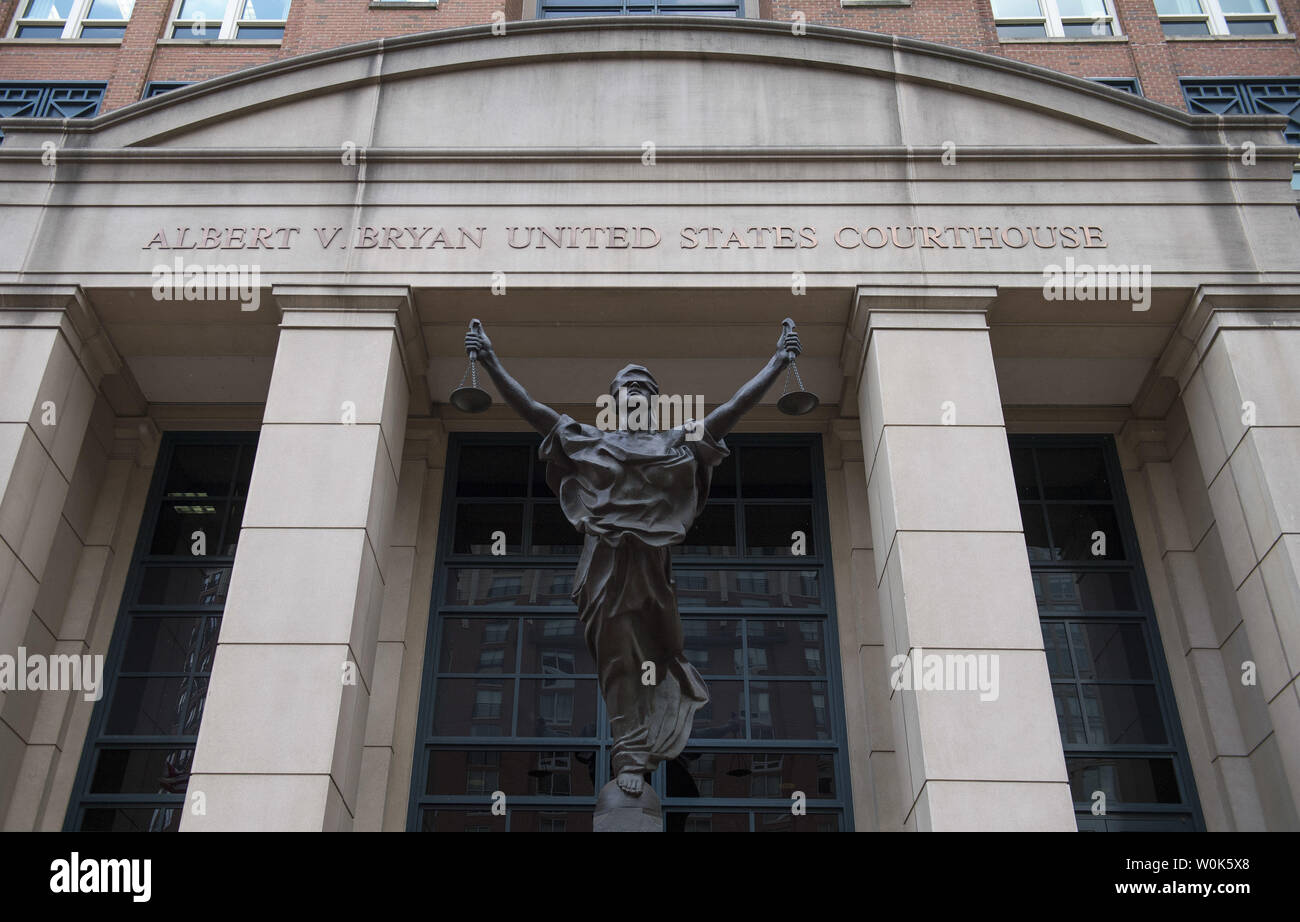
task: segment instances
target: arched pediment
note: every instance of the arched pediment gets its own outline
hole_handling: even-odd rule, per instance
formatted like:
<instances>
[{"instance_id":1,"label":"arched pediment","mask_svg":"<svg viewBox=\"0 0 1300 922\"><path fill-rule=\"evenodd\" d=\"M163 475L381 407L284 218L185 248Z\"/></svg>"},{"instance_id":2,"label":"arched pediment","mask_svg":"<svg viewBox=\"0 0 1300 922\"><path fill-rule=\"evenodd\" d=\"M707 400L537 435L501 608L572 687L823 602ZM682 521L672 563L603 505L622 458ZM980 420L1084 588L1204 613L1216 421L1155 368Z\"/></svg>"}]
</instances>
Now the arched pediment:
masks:
<instances>
[{"instance_id":1,"label":"arched pediment","mask_svg":"<svg viewBox=\"0 0 1300 922\"><path fill-rule=\"evenodd\" d=\"M816 26L797 36L783 23L673 17L607 17L510 23L504 36L477 26L368 42L255 67L195 85L82 122L62 122L64 147L99 149L142 147L214 149L337 148L345 144L388 149L626 149L652 142L661 149L940 147L949 142L968 147L1003 147L1221 144L1219 118L1185 113L1086 81L1011 60L913 39Z\"/></svg>"}]
</instances>

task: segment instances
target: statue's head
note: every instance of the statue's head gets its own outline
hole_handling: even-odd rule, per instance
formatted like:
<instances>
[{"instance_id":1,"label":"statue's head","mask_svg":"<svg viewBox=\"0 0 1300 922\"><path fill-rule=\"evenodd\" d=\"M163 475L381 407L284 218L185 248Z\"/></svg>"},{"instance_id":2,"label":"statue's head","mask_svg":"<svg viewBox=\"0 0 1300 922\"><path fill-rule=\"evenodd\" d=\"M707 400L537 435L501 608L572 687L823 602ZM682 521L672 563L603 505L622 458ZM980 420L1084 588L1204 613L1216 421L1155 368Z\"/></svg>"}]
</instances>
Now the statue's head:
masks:
<instances>
[{"instance_id":1,"label":"statue's head","mask_svg":"<svg viewBox=\"0 0 1300 922\"><path fill-rule=\"evenodd\" d=\"M635 364L629 364L619 371L611 382L609 391L616 399L620 388L626 388L629 395L637 394L646 398L659 393L659 386L652 374L643 366Z\"/></svg>"}]
</instances>

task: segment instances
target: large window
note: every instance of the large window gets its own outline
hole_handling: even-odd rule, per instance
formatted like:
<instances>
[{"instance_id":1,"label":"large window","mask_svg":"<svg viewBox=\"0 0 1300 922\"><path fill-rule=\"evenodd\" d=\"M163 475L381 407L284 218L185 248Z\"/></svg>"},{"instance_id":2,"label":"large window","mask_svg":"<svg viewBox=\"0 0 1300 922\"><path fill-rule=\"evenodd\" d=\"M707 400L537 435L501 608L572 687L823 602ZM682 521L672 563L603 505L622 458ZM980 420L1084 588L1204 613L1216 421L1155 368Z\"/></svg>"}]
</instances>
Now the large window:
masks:
<instances>
[{"instance_id":1,"label":"large window","mask_svg":"<svg viewBox=\"0 0 1300 922\"><path fill-rule=\"evenodd\" d=\"M135 0L22 0L10 33L11 37L22 38L74 39L121 38L132 13Z\"/></svg>"},{"instance_id":2,"label":"large window","mask_svg":"<svg viewBox=\"0 0 1300 922\"><path fill-rule=\"evenodd\" d=\"M280 40L283 36L291 0L175 0L169 34L172 39L195 40Z\"/></svg>"},{"instance_id":3,"label":"large window","mask_svg":"<svg viewBox=\"0 0 1300 922\"><path fill-rule=\"evenodd\" d=\"M1111 0L992 0L992 4L998 37L1002 39L1059 37L1076 38L1095 38L1118 35L1120 31Z\"/></svg>"},{"instance_id":4,"label":"large window","mask_svg":"<svg viewBox=\"0 0 1300 922\"><path fill-rule=\"evenodd\" d=\"M198 435L169 435L161 447L149 499L105 669L105 695L93 712L72 803L64 826L71 831L175 831L179 826L253 464L255 434Z\"/></svg>"},{"instance_id":5,"label":"large window","mask_svg":"<svg viewBox=\"0 0 1300 922\"><path fill-rule=\"evenodd\" d=\"M1164 33L1168 36L1250 35L1268 35L1282 33L1281 17L1275 0L1156 0L1156 7Z\"/></svg>"},{"instance_id":6,"label":"large window","mask_svg":"<svg viewBox=\"0 0 1300 922\"><path fill-rule=\"evenodd\" d=\"M554 18L583 16L668 14L680 15L729 16L744 17L743 0L539 0L539 14L541 18Z\"/></svg>"},{"instance_id":7,"label":"large window","mask_svg":"<svg viewBox=\"0 0 1300 922\"><path fill-rule=\"evenodd\" d=\"M592 662L570 595L580 541L545 482L535 437L461 437L452 441L414 772L410 828L431 831L590 831L596 793L609 778L610 733ZM732 436L726 440L733 453L716 472L709 504L673 558L687 656L708 682L711 702L697 713L689 746L680 758L658 768L653 783L663 800L667 829L674 831L826 831L846 828L848 790L819 443L806 437ZM506 815L493 814L491 796L498 790L506 796ZM806 795L807 815L792 815L793 794ZM795 555L795 531L804 533L803 555Z\"/></svg>"},{"instance_id":8,"label":"large window","mask_svg":"<svg viewBox=\"0 0 1300 922\"><path fill-rule=\"evenodd\" d=\"M1013 465L1059 725L1079 828L1084 831L1191 830L1202 826L1190 768L1114 450L1108 437L1018 437L1011 438Z\"/></svg>"}]
</instances>

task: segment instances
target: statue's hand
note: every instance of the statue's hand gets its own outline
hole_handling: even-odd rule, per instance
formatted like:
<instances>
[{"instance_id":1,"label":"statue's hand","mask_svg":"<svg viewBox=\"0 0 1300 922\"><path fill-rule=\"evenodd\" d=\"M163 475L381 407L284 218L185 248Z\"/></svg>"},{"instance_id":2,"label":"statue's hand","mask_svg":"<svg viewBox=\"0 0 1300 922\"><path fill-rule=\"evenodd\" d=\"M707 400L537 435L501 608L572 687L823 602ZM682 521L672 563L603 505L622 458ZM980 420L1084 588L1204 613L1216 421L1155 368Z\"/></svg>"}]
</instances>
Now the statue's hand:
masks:
<instances>
[{"instance_id":1,"label":"statue's hand","mask_svg":"<svg viewBox=\"0 0 1300 922\"><path fill-rule=\"evenodd\" d=\"M778 340L776 358L784 364L801 354L801 346L797 332L793 329L783 329L782 333Z\"/></svg>"},{"instance_id":2,"label":"statue's hand","mask_svg":"<svg viewBox=\"0 0 1300 922\"><path fill-rule=\"evenodd\" d=\"M477 320L472 320L470 329L465 336L465 346L467 353L472 350L476 351L480 359L485 359L494 355L491 341L483 329L481 323Z\"/></svg>"}]
</instances>

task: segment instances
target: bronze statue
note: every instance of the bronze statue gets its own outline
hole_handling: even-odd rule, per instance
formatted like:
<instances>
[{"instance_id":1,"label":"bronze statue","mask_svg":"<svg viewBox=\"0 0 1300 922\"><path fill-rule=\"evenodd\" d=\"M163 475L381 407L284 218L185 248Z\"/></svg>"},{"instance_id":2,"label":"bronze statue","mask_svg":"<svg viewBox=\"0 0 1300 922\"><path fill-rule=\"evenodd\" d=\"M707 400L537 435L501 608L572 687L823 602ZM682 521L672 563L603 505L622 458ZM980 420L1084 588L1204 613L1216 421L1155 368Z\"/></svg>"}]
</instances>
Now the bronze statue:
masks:
<instances>
[{"instance_id":1,"label":"bronze statue","mask_svg":"<svg viewBox=\"0 0 1300 922\"><path fill-rule=\"evenodd\" d=\"M713 468L730 454L723 440L801 351L798 335L787 320L774 353L762 370L699 423L695 420L671 429L631 428L626 423L635 414L623 414L618 428L606 431L578 422L531 398L522 386L506 372L477 319L465 337L465 348L480 361L507 403L544 438L538 456L547 462L546 478L569 521L584 537L572 592L585 630L585 639L597 665L600 690L606 704L614 739L611 768L615 778L602 790L597 815L605 805L640 805L651 820L639 828L653 828L659 802L651 790L643 799L644 781L660 762L675 759L687 744L695 711L708 702L707 686L684 655L683 635L671 572L670 545L681 543L707 501ZM609 384L612 397L624 390L627 403L648 402L660 393L656 380L643 365L627 365Z\"/></svg>"}]
</instances>

